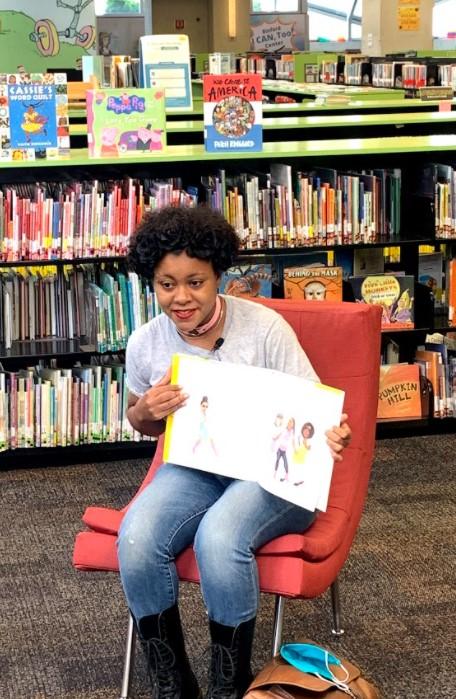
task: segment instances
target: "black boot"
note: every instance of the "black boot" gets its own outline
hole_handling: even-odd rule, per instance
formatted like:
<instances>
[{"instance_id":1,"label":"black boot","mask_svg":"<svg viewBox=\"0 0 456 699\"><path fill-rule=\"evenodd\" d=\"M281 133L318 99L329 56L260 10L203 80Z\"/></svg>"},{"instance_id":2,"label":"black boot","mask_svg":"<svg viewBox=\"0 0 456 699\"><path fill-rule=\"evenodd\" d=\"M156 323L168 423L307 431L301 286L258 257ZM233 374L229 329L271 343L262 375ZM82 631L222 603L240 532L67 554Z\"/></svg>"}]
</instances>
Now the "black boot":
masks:
<instances>
[{"instance_id":1,"label":"black boot","mask_svg":"<svg viewBox=\"0 0 456 699\"><path fill-rule=\"evenodd\" d=\"M211 665L209 673L209 685L206 699L241 699L253 678L250 666L255 620L253 619L243 623L236 627L229 627L210 620L211 650Z\"/></svg>"},{"instance_id":2,"label":"black boot","mask_svg":"<svg viewBox=\"0 0 456 699\"><path fill-rule=\"evenodd\" d=\"M141 618L138 624L138 634L147 659L148 671L152 686L154 699L200 699L201 695L196 678L191 669L185 649L184 641L178 606L175 605L159 614Z\"/></svg>"}]
</instances>

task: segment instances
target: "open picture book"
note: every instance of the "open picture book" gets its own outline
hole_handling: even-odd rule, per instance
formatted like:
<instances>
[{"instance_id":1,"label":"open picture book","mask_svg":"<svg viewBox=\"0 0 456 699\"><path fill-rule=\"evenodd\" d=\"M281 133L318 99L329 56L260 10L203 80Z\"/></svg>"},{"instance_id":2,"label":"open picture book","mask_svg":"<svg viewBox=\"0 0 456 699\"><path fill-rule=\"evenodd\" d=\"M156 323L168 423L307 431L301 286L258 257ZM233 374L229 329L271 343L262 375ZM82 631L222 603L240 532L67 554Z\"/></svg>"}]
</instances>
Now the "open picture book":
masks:
<instances>
[{"instance_id":1,"label":"open picture book","mask_svg":"<svg viewBox=\"0 0 456 699\"><path fill-rule=\"evenodd\" d=\"M311 511L326 509L333 465L333 459L324 433L340 423L344 399L344 391L275 370L212 360L177 353L172 359L171 383L179 385L189 397L185 405L167 419L164 450L165 461L238 479L256 481L266 490Z\"/></svg>"}]
</instances>

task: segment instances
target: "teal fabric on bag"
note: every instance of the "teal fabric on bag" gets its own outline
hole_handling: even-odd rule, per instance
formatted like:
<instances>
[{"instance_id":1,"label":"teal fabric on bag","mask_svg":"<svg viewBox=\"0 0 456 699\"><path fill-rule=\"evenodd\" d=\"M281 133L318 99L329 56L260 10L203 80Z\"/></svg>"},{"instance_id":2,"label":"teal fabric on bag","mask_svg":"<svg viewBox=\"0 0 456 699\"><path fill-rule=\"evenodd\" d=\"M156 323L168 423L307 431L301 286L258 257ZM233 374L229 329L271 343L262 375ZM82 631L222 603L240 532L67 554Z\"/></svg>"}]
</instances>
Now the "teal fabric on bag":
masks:
<instances>
[{"instance_id":1,"label":"teal fabric on bag","mask_svg":"<svg viewBox=\"0 0 456 699\"><path fill-rule=\"evenodd\" d=\"M294 644L285 644L281 647L280 652L282 658L299 670L305 673L309 673L323 677L330 681L334 681L334 676L329 667L330 665L341 666L341 661L323 648L312 644L302 643L296 643Z\"/></svg>"}]
</instances>

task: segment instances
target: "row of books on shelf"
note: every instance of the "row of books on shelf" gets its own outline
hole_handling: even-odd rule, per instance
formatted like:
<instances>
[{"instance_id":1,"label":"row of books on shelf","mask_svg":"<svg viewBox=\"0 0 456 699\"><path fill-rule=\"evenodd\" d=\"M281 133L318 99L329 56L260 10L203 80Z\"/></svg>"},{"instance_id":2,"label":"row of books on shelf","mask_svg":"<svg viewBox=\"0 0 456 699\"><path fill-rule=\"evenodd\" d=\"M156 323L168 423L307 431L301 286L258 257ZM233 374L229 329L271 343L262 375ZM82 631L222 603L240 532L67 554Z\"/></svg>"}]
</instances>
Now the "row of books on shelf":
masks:
<instances>
[{"instance_id":1,"label":"row of books on shelf","mask_svg":"<svg viewBox=\"0 0 456 699\"><path fill-rule=\"evenodd\" d=\"M329 57L319 63L317 74L320 82L328 84L363 85L384 88L402 88L408 90L416 90L429 86L438 86L456 89L456 63L454 58L447 59L407 57L402 56L390 57L371 57L359 54L348 54ZM313 64L307 64L306 69L310 69Z\"/></svg>"},{"instance_id":2,"label":"row of books on shelf","mask_svg":"<svg viewBox=\"0 0 456 699\"><path fill-rule=\"evenodd\" d=\"M148 439L133 429L126 416L128 388L126 384L124 367L117 363L84 365L69 368L61 368L39 365L16 371L0 371L0 451L19 448L52 447L100 443L137 441ZM411 364L400 363L381 366L377 416L381 419L415 419L428 416L426 398L428 392L423 377L431 384L433 399L428 413L435 418L456 416L456 344L453 338L434 337L416 352L415 362Z\"/></svg>"},{"instance_id":3,"label":"row of books on shelf","mask_svg":"<svg viewBox=\"0 0 456 699\"><path fill-rule=\"evenodd\" d=\"M161 312L150 280L139 277L136 273L124 271L122 263L87 264L58 266L53 265L5 268L0 273L0 340L7 351L16 342L54 338L76 339L100 352L117 351L125 348L127 340L133 330ZM456 325L456 259L445 259L441 251L419 255L418 279L411 275L386 269L383 248L361 249L347 255L345 250L305 252L297 255L281 255L272 262L254 261L234 266L221 276L220 291L227 294L249 297L282 297L295 299L342 301L347 300L381 305L382 311L382 329L387 330L413 329L415 320L415 283L419 282L429 288L436 308L447 309L449 326ZM344 291L344 280L348 283Z\"/></svg>"},{"instance_id":4,"label":"row of books on shelf","mask_svg":"<svg viewBox=\"0 0 456 699\"><path fill-rule=\"evenodd\" d=\"M121 88L140 87L140 59L129 55L113 54L108 56L100 55L86 55L82 56L82 73L83 81L89 83L94 83L101 87Z\"/></svg>"},{"instance_id":5,"label":"row of books on shelf","mask_svg":"<svg viewBox=\"0 0 456 699\"><path fill-rule=\"evenodd\" d=\"M45 267L4 270L0 274L0 341L6 350L10 349L14 342L31 341L53 338L68 339L80 339L82 343L99 352L117 351L125 348L128 337L135 329L152 318L160 312L151 284L133 272L124 273L117 268L109 272L96 266L86 265L65 268Z\"/></svg>"},{"instance_id":6,"label":"row of books on shelf","mask_svg":"<svg viewBox=\"0 0 456 699\"><path fill-rule=\"evenodd\" d=\"M243 248L258 248L295 247L313 245L333 245L377 242L397 239L400 234L401 208L401 171L397 169L344 173L331 168L314 168L308 171L294 171L290 165L271 163L269 173L244 173L237 175L227 175L224 170L202 178L207 204L223 213L236 230L241 239Z\"/></svg>"},{"instance_id":7,"label":"row of books on shelf","mask_svg":"<svg viewBox=\"0 0 456 699\"><path fill-rule=\"evenodd\" d=\"M19 448L48 447L66 446L107 442L137 441L148 439L133 429L126 416L128 391L125 379L125 368L119 364L104 365L83 365L70 368L58 368L39 365L15 372L0 370L0 451Z\"/></svg>"},{"instance_id":8,"label":"row of books on shelf","mask_svg":"<svg viewBox=\"0 0 456 699\"><path fill-rule=\"evenodd\" d=\"M399 169L352 173L343 173L331 168L315 168L309 172L295 171L289 165L272 163L269 172L230 175L223 169L202 177L199 184L184 186L181 177L162 180L126 178L120 181L78 181L3 185L0 189L0 261L12 261L118 255L125 254L129 238L147 210L164 206L193 206L200 202L222 212L239 234L244 248L287 247L379 242L397 239L400 233L401 201L401 173Z\"/></svg>"},{"instance_id":9,"label":"row of books on shelf","mask_svg":"<svg viewBox=\"0 0 456 699\"><path fill-rule=\"evenodd\" d=\"M456 238L456 168L447 164L431 163L424 168L419 186L419 192L428 197L434 199L435 215L435 233L437 238Z\"/></svg>"},{"instance_id":10,"label":"row of books on shelf","mask_svg":"<svg viewBox=\"0 0 456 699\"><path fill-rule=\"evenodd\" d=\"M145 213L151 209L168 205L193 205L197 200L197 194L191 191L184 191L179 178L165 181L127 178L122 180L53 182L46 183L5 185L0 188L0 261L70 259L84 257L126 255L128 240Z\"/></svg>"},{"instance_id":11,"label":"row of books on shelf","mask_svg":"<svg viewBox=\"0 0 456 699\"><path fill-rule=\"evenodd\" d=\"M443 418L456 416L456 333L450 333L445 336L435 333L426 337L426 342L418 347L412 363L395 363L381 365L380 373L379 395L377 417L381 419L415 419L424 417Z\"/></svg>"}]
</instances>

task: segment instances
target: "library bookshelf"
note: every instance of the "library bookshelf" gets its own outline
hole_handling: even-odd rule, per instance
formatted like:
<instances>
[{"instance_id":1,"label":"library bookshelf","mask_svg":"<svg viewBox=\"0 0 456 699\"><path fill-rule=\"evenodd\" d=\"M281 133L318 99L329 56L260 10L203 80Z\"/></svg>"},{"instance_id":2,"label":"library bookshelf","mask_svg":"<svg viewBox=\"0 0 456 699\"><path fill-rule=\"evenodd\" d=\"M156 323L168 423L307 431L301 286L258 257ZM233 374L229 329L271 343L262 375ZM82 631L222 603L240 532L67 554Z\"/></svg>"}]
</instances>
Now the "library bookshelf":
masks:
<instances>
[{"instance_id":1,"label":"library bookshelf","mask_svg":"<svg viewBox=\"0 0 456 699\"><path fill-rule=\"evenodd\" d=\"M242 172L264 179L273 164L284 165L294 178L296 173L321 168L354 173L386 169L400 170L402 180L400 229L390 238L382 232L375 238L361 238L357 242L333 239L324 241L320 237L308 238L303 243L286 236L280 239L256 238L255 244L244 243L240 261L258 259L274 263L284 257L299 265L305 252L332 251L336 258L341 251L353 254L357 248L394 247L400 249L400 269L417 278L419 248L422 244L453 247L454 238L435 238L435 197L420 191L420 171L430 162L456 164L456 135L437 134L424 136L306 140L286 140L284 131L284 141L266 142L261 153L228 153L221 159L219 154L206 153L202 144L169 145L163 152L138 159L134 155L113 159L88 159L86 149L73 149L70 158L61 160L0 163L0 183L5 198L8 189L15 189L20 197L24 187L45 186L52 192L53 184L100 183L118 181L161 181L180 178L179 187L198 188L202 197L207 195L208 180L214 180L222 165L227 187L238 181ZM39 360L53 360L52 364L68 370L103 356L117 357L120 366L123 355L123 346L104 348L86 337L78 337L73 322L71 336L46 336L40 340L16 339L7 347L0 342L0 358L3 374L27 369ZM66 445L48 446L18 443L0 452L0 469L12 464L31 465L100 459L152 453L154 446L148 441L117 440L112 433L98 435L96 442L73 444L67 431L71 429L67 416ZM2 276L17 269L53 268L71 276L70 269L91 268L91 280L95 279L99 270L105 271L124 263L124 253L93 249L89 255L76 255L77 247L62 257L65 240L60 240L61 249L54 250L54 259L28 259L10 259L4 254L0 266ZM426 333L438 327L442 333L452 328L441 317L436 320L428 291L417 284L415 325L413 329L385 333L383 337L394 336L400 348L400 361L410 361L416 346L424 341ZM438 419L427 418L417 421L380 423L377 436L454 431L455 418ZM16 311L21 315L24 296L18 296ZM118 385L110 397L120 390Z\"/></svg>"}]
</instances>

